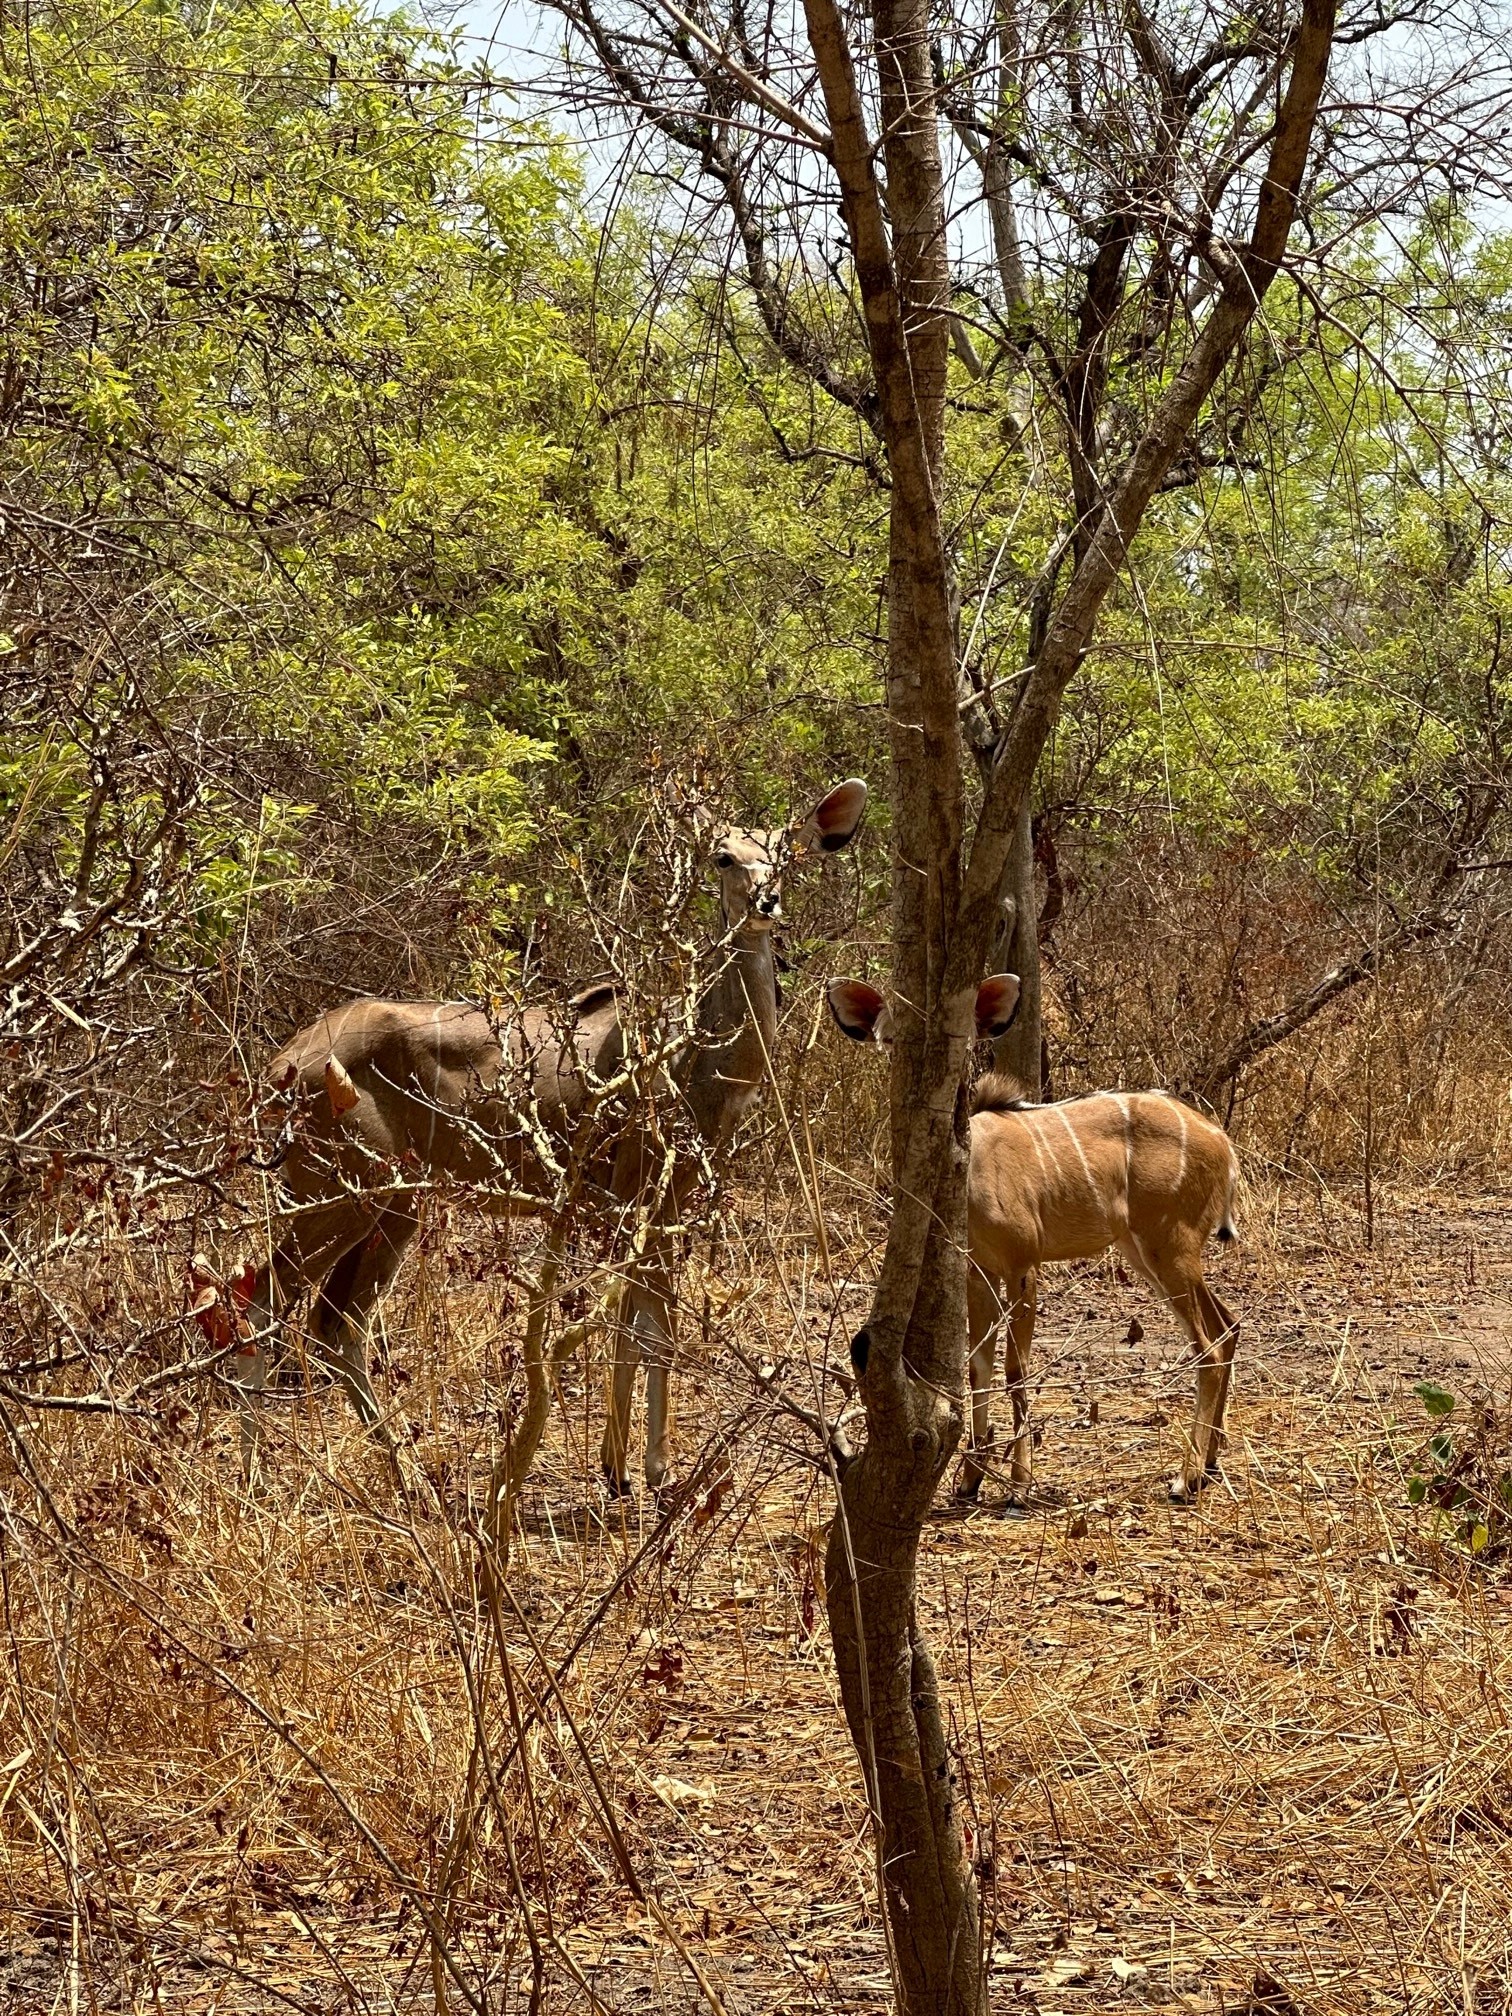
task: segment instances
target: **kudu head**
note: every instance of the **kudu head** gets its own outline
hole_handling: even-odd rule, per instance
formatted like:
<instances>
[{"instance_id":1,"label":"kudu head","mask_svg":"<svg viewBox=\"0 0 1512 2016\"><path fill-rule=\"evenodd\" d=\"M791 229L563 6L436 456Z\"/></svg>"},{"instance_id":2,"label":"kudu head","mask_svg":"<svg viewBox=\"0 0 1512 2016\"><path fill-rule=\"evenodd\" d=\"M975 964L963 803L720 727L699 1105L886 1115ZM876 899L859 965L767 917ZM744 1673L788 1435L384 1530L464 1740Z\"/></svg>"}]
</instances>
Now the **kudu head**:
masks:
<instances>
[{"instance_id":1,"label":"kudu head","mask_svg":"<svg viewBox=\"0 0 1512 2016\"><path fill-rule=\"evenodd\" d=\"M839 1028L851 1039L886 1046L893 1038L893 1012L882 993L867 983L851 979L836 979L826 988L829 1008ZM1003 1034L1013 1022L1020 996L1020 980L1016 974L1006 973L986 978L978 988L975 1004L976 1033L981 1040L992 1040Z\"/></svg>"},{"instance_id":2,"label":"kudu head","mask_svg":"<svg viewBox=\"0 0 1512 2016\"><path fill-rule=\"evenodd\" d=\"M719 825L709 827L712 862L718 874L725 931L733 936L767 933L781 921L781 877L790 862L813 850L832 852L846 846L859 830L867 804L867 787L860 779L849 779L830 789L807 817L784 828L768 830Z\"/></svg>"}]
</instances>

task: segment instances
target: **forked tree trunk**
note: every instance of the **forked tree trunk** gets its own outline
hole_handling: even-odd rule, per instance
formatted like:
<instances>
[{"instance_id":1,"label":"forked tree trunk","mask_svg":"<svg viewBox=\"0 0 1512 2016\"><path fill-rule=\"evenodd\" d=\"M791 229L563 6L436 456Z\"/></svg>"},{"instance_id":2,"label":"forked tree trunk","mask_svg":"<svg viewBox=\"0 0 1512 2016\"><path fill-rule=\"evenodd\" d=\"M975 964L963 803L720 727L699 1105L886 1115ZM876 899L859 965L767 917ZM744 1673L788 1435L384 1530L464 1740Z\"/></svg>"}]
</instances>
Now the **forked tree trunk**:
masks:
<instances>
[{"instance_id":1,"label":"forked tree trunk","mask_svg":"<svg viewBox=\"0 0 1512 2016\"><path fill-rule=\"evenodd\" d=\"M981 2016L987 2006L975 1880L967 1859L933 1661L917 1617L917 1554L924 1518L963 1431L966 1345L965 1282L966 1080L974 994L1001 918L1002 885L1016 842L1021 846L1020 895L1032 875L1023 815L1035 763L1144 512L1273 278L1291 226L1332 40L1335 0L1305 0L1249 248L1230 265L1218 300L1101 511L1039 649L987 782L983 813L963 865L962 756L952 594L940 508L948 297L942 180L925 0L871 0L888 196L884 210L852 58L836 0L805 0L805 15L830 123L830 148L864 311L891 481L887 698L892 747L894 1032L890 1095L894 1214L870 1318L851 1348L867 1417L867 1446L844 1475L827 1560L827 1604L845 1710L873 1804L899 2007L905 2016Z\"/></svg>"},{"instance_id":2,"label":"forked tree trunk","mask_svg":"<svg viewBox=\"0 0 1512 2016\"><path fill-rule=\"evenodd\" d=\"M777 352L882 438L890 486L887 689L893 803L891 1136L892 1220L871 1316L852 1346L867 1423L867 1446L845 1473L829 1557L827 1600L845 1709L877 1818L886 1913L902 2011L980 2014L985 2004L974 1881L966 1859L932 1661L918 1624L915 1576L921 1525L960 1436L964 1419L966 1092L976 990L1002 925L1005 892L1025 928L1011 959L1031 985L1038 973L1025 798L1057 712L1144 516L1267 293L1292 228L1333 40L1336 0L1297 0L1254 44L1276 95L1263 164L1247 145L1203 184L1222 194L1221 222L1171 218L1172 231L1193 237L1211 276L1184 357L1181 315L1166 320L1154 406L1122 469L1110 469L1100 419L1121 316L1164 170L1152 155L1100 229L1059 391L1075 490L1075 520L1034 595L1028 662L1006 728L974 741L983 783L982 813L966 846L953 592L941 506L951 302L945 186L926 0L802 0L829 131L756 74L740 9L723 10L719 34L665 0L680 37L663 46L672 88L604 25L591 0L561 0L623 102L694 157L723 192L753 297ZM765 123L827 164L837 186L869 356L870 383L827 354L778 284L756 190L763 142L740 154ZM958 129L982 168L1008 309L1027 343L1033 314L1011 210L1017 122L1025 116L1014 11L999 14L1000 83L990 152L970 117ZM1181 72L1142 8L1129 15L1130 47L1192 139L1211 61L1227 62L1240 14L1191 70ZM1029 1003L1007 1061L1037 1080L1039 1043ZM1239 176L1253 166L1256 194L1249 242L1238 238ZM690 112L685 96L696 77L709 117ZM760 107L760 122L730 119L743 104ZM876 140L864 107L876 98ZM637 13L636 46L650 34Z\"/></svg>"},{"instance_id":3,"label":"forked tree trunk","mask_svg":"<svg viewBox=\"0 0 1512 2016\"><path fill-rule=\"evenodd\" d=\"M878 1831L885 1906L901 2010L978 2016L985 2006L975 1885L965 1851L934 1667L916 1612L917 1548L924 1518L963 1429L965 1378L965 1075L975 983L945 992L961 879L963 803L953 595L940 512L949 296L942 173L925 0L873 0L887 192L885 213L849 45L835 0L805 0L806 19L829 115L833 158L867 323L890 475L888 695L893 823L893 985L900 1008L892 1051L891 1128L896 1211L871 1318L852 1349L869 1422L867 1447L845 1473L827 1560L827 1605L847 1721L863 1764Z\"/></svg>"},{"instance_id":4,"label":"forked tree trunk","mask_svg":"<svg viewBox=\"0 0 1512 2016\"><path fill-rule=\"evenodd\" d=\"M885 206L845 28L836 0L803 0L829 124L828 146L862 302L891 481L887 695L892 760L894 1037L891 1054L892 1222L870 1317L851 1348L867 1419L867 1446L844 1474L827 1559L827 1606L844 1706L873 1805L898 2003L905 2016L984 2016L986 1997L975 1880L967 1859L935 1669L917 1614L917 1554L924 1518L963 1431L965 1378L967 1089L974 994L1001 918L1005 873L1029 921L1034 919L1026 800L1036 761L1142 517L1273 279L1291 227L1332 41L1335 0L1305 0L1248 247L1227 261L1220 295L1080 548L1072 578L1041 638L1002 745L989 761L982 815L964 862L962 752L953 595L940 507L949 303L944 190L925 0L870 0L887 192Z\"/></svg>"},{"instance_id":5,"label":"forked tree trunk","mask_svg":"<svg viewBox=\"0 0 1512 2016\"><path fill-rule=\"evenodd\" d=\"M900 2010L976 2016L986 2008L976 1888L967 1857L934 1664L918 1615L915 1572L922 1524L963 1431L966 1366L965 1237L966 1111L964 1092L969 1002L941 1000L945 934L958 876L960 782L940 741L940 695L954 712L953 634L948 596L918 597L918 566L904 566L890 604L889 691L893 720L894 912L903 919L894 946L894 1000L930 1004L928 1013L899 1016L892 1058L892 1137L896 1208L888 1258L867 1324L851 1348L867 1409L868 1445L843 1477L826 1563L827 1605L845 1711L866 1774L878 1830L883 1890ZM919 530L894 486L893 550L914 544ZM943 806L954 809L955 827L932 837ZM939 760L936 775L918 757L921 744Z\"/></svg>"}]
</instances>

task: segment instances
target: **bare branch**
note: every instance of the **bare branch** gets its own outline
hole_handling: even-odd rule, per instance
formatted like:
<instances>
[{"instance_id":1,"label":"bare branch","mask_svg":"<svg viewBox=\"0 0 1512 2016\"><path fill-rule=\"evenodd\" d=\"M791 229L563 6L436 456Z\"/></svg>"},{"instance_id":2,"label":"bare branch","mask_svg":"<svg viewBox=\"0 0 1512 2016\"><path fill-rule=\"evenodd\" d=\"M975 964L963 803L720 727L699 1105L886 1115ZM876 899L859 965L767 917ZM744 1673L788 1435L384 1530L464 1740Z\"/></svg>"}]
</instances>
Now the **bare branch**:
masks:
<instances>
[{"instance_id":1,"label":"bare branch","mask_svg":"<svg viewBox=\"0 0 1512 2016\"><path fill-rule=\"evenodd\" d=\"M725 69L746 95L828 156L830 149L830 136L784 99L769 85L749 72L675 4L675 0L656 0L666 13Z\"/></svg>"},{"instance_id":2,"label":"bare branch","mask_svg":"<svg viewBox=\"0 0 1512 2016\"><path fill-rule=\"evenodd\" d=\"M1354 958L1330 969L1306 990L1271 1015L1251 1025L1226 1052L1193 1068L1188 1077L1194 1093L1210 1104L1251 1064L1295 1035L1344 994L1374 977L1391 958L1406 950L1450 933L1462 921L1459 911L1448 909L1426 911L1406 920L1378 940L1365 946Z\"/></svg>"},{"instance_id":3,"label":"bare branch","mask_svg":"<svg viewBox=\"0 0 1512 2016\"><path fill-rule=\"evenodd\" d=\"M998 907L998 888L1012 841L1017 808L1097 618L1151 498L1183 446L1207 398L1251 323L1280 264L1294 217L1332 47L1336 0L1306 0L1248 248L1224 283L1196 342L1151 417L1066 592L1009 726L973 842L962 903L962 986L978 974Z\"/></svg>"}]
</instances>

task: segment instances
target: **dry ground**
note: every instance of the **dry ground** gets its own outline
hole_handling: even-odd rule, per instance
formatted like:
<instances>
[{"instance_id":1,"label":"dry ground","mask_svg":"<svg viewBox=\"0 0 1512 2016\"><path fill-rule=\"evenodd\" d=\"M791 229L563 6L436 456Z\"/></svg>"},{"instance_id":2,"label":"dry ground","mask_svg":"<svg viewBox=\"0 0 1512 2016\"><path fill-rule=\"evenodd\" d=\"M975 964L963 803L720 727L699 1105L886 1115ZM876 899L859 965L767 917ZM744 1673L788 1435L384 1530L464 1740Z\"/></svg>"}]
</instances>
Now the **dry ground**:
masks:
<instances>
[{"instance_id":1,"label":"dry ground","mask_svg":"<svg viewBox=\"0 0 1512 2016\"><path fill-rule=\"evenodd\" d=\"M143 1422L12 1412L3 1572L11 1650L0 1702L0 1894L7 1911L0 2009L397 2010L526 2005L529 1936L539 1945L552 2009L882 2010L888 1985L858 1773L836 1707L816 1575L830 1499L798 1428L726 1347L732 1340L808 1404L812 1362L841 1361L875 1254L876 1227L856 1226L829 1279L795 1210L751 1207L694 1288L679 1416L682 1504L605 1506L587 1482L601 1418L593 1367L568 1389L525 1505L509 1578L517 1609L486 1616L469 1531L517 1329L485 1235L432 1239L394 1309L393 1385L424 1481L398 1502L334 1394L285 1401L270 1479L255 1497L238 1486L231 1415L196 1395ZM1498 2012L1512 2007L1512 1583L1462 1565L1406 1500L1400 1453L1423 1429L1415 1379L1508 1392L1512 1203L1424 1194L1381 1208L1371 1253L1350 1204L1309 1195L1250 1210L1243 1244L1214 1265L1244 1324L1227 1480L1190 1513L1169 1509L1162 1488L1191 1386L1170 1321L1108 1267L1057 1271L1046 1292L1039 1350L1040 1490L1026 1513L938 1510L921 1572L984 1878L995 2011ZM660 1911L636 1903L616 1857L623 1852Z\"/></svg>"}]
</instances>

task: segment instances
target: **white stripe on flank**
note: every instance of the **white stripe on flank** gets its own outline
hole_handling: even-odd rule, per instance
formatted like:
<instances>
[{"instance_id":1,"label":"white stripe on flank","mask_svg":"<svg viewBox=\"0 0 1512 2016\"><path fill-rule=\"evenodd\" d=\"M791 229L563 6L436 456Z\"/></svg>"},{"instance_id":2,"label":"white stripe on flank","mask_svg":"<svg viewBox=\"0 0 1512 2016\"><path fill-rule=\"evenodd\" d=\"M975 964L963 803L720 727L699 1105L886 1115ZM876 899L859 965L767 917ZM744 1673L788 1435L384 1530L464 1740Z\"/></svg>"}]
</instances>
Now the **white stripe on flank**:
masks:
<instances>
[{"instance_id":1,"label":"white stripe on flank","mask_svg":"<svg viewBox=\"0 0 1512 2016\"><path fill-rule=\"evenodd\" d=\"M1025 1119L1025 1130L1031 1142L1042 1172L1046 1165L1045 1151L1040 1139L1040 1129L1035 1125L1028 1123L1026 1116L1020 1115L1019 1117Z\"/></svg>"},{"instance_id":2,"label":"white stripe on flank","mask_svg":"<svg viewBox=\"0 0 1512 2016\"><path fill-rule=\"evenodd\" d=\"M1188 1164L1188 1125L1182 1104L1178 1101L1171 1101L1172 1105L1178 1121L1180 1137L1180 1157L1176 1185L1178 1190L1183 1186Z\"/></svg>"},{"instance_id":3,"label":"white stripe on flank","mask_svg":"<svg viewBox=\"0 0 1512 2016\"><path fill-rule=\"evenodd\" d=\"M1097 1192L1097 1186L1089 1163L1068 1113L1062 1105L1050 1108L1063 1122L1075 1148L1088 1184L1095 1198Z\"/></svg>"},{"instance_id":4,"label":"white stripe on flank","mask_svg":"<svg viewBox=\"0 0 1512 2016\"><path fill-rule=\"evenodd\" d=\"M1131 1109L1127 1096L1122 1093L1110 1094L1116 1101L1123 1119L1125 1137L1126 1191L1131 1186L1132 1168L1133 1134Z\"/></svg>"}]
</instances>

